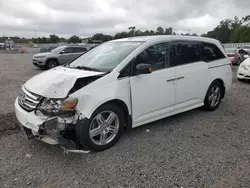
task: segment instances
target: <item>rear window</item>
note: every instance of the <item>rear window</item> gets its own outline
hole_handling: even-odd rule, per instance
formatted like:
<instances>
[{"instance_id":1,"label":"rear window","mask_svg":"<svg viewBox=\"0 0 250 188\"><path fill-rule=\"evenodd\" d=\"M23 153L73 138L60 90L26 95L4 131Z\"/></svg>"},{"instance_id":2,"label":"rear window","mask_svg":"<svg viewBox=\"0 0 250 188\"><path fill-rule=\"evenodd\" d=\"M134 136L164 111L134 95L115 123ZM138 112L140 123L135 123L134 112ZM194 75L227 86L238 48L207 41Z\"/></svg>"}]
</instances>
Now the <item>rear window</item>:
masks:
<instances>
[{"instance_id":1,"label":"rear window","mask_svg":"<svg viewBox=\"0 0 250 188\"><path fill-rule=\"evenodd\" d=\"M226 58L224 54L221 51L215 44L207 43L203 43L202 48L202 60L206 62L209 62L221 59Z\"/></svg>"}]
</instances>

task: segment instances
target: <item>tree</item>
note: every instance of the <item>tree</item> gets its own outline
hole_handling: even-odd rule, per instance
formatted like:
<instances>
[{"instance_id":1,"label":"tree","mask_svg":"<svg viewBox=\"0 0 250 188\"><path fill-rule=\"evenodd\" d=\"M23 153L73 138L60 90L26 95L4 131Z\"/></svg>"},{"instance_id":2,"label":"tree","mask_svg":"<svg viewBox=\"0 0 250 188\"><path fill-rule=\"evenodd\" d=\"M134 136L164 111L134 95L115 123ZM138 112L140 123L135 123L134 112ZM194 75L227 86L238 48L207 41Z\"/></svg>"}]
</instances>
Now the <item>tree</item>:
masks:
<instances>
[{"instance_id":1,"label":"tree","mask_svg":"<svg viewBox=\"0 0 250 188\"><path fill-rule=\"evenodd\" d=\"M114 39L119 39L129 37L129 33L125 32L118 32L120 33L116 33L114 37Z\"/></svg>"},{"instance_id":2,"label":"tree","mask_svg":"<svg viewBox=\"0 0 250 188\"><path fill-rule=\"evenodd\" d=\"M53 34L51 35L50 36L48 42L51 43L58 43L60 39L57 35Z\"/></svg>"},{"instance_id":3,"label":"tree","mask_svg":"<svg viewBox=\"0 0 250 188\"><path fill-rule=\"evenodd\" d=\"M113 36L109 35L104 35L103 38L103 42L107 42L108 41L113 40Z\"/></svg>"},{"instance_id":4,"label":"tree","mask_svg":"<svg viewBox=\"0 0 250 188\"><path fill-rule=\"evenodd\" d=\"M149 35L154 35L156 33L152 30L150 30Z\"/></svg>"},{"instance_id":5,"label":"tree","mask_svg":"<svg viewBox=\"0 0 250 188\"><path fill-rule=\"evenodd\" d=\"M71 36L68 40L68 43L81 43L82 42L81 38L75 35Z\"/></svg>"},{"instance_id":6,"label":"tree","mask_svg":"<svg viewBox=\"0 0 250 188\"><path fill-rule=\"evenodd\" d=\"M163 34L168 35L172 35L173 29L174 28L170 27L165 29L165 33Z\"/></svg>"},{"instance_id":7,"label":"tree","mask_svg":"<svg viewBox=\"0 0 250 188\"><path fill-rule=\"evenodd\" d=\"M159 35L163 35L164 33L164 29L162 27L158 27L157 30L156 34Z\"/></svg>"},{"instance_id":8,"label":"tree","mask_svg":"<svg viewBox=\"0 0 250 188\"><path fill-rule=\"evenodd\" d=\"M91 39L94 40L103 40L103 36L105 36L101 33L96 33L98 34L94 34Z\"/></svg>"},{"instance_id":9,"label":"tree","mask_svg":"<svg viewBox=\"0 0 250 188\"><path fill-rule=\"evenodd\" d=\"M127 29L129 29L132 36L134 36L136 27L134 26L132 26Z\"/></svg>"}]
</instances>

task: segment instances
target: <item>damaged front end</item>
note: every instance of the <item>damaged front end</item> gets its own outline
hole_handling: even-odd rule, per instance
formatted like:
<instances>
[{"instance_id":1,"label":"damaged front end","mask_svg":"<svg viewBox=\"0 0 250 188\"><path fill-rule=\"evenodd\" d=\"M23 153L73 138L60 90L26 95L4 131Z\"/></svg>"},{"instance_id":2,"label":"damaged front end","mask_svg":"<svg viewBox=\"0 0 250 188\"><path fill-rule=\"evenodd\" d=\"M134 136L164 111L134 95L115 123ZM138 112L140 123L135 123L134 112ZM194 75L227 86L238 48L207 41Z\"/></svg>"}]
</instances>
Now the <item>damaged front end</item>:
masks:
<instances>
[{"instance_id":1,"label":"damaged front end","mask_svg":"<svg viewBox=\"0 0 250 188\"><path fill-rule=\"evenodd\" d=\"M71 98L71 94L77 91L104 76L106 74L104 73L69 69L64 67L60 67L52 71L47 71L34 77L26 82L22 88L21 93L15 103L16 117L23 126L28 138L37 138L49 144L60 144L65 150L71 152L86 153L90 152L80 144L76 136L75 127L78 120L84 116L75 109L78 103L78 98Z\"/></svg>"},{"instance_id":2,"label":"damaged front end","mask_svg":"<svg viewBox=\"0 0 250 188\"><path fill-rule=\"evenodd\" d=\"M44 99L37 107L34 112L34 116L42 121L36 125L37 129L34 129L31 127L24 126L24 129L29 139L36 138L40 140L49 144L59 144L64 150L66 152L89 153L88 149L83 147L79 142L76 136L75 128L77 120L79 119L80 114L76 111L75 107L77 103L77 99L69 100L64 100L66 101L51 99Z\"/></svg>"}]
</instances>

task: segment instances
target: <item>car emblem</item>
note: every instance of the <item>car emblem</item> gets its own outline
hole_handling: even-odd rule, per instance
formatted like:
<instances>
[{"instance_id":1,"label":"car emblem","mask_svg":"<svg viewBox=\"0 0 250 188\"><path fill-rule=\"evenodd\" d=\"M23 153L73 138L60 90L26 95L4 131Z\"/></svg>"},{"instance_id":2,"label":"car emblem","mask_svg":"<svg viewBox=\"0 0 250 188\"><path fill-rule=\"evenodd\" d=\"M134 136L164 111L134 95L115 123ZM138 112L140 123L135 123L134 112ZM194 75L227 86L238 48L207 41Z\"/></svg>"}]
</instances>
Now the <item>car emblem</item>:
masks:
<instances>
[{"instance_id":1,"label":"car emblem","mask_svg":"<svg viewBox=\"0 0 250 188\"><path fill-rule=\"evenodd\" d=\"M20 103L23 104L24 104L24 103L26 100L26 95L22 94L20 97Z\"/></svg>"}]
</instances>

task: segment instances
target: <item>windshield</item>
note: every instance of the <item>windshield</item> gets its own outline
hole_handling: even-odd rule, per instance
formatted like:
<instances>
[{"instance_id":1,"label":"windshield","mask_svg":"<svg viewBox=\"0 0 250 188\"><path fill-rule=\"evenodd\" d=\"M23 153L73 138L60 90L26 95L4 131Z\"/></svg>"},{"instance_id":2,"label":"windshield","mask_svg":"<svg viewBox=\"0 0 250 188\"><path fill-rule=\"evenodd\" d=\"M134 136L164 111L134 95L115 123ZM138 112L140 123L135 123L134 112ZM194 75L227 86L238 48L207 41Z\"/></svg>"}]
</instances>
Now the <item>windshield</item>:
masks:
<instances>
[{"instance_id":1,"label":"windshield","mask_svg":"<svg viewBox=\"0 0 250 188\"><path fill-rule=\"evenodd\" d=\"M108 42L98 46L94 48L78 58L76 60L69 64L70 67L82 67L80 66L87 67L103 71L110 71L116 67L118 65L133 51L143 42L137 42L127 41L125 42Z\"/></svg>"},{"instance_id":2,"label":"windshield","mask_svg":"<svg viewBox=\"0 0 250 188\"><path fill-rule=\"evenodd\" d=\"M61 46L56 48L50 51L53 53L58 53L62 51L65 47L66 46Z\"/></svg>"}]
</instances>

